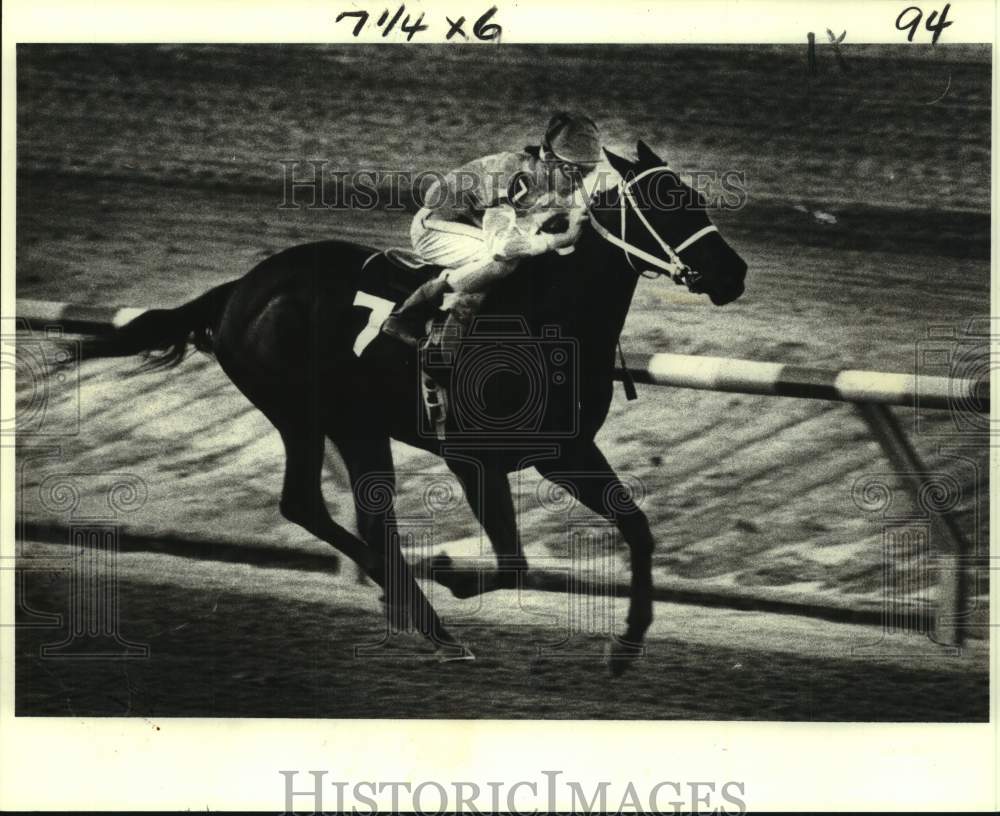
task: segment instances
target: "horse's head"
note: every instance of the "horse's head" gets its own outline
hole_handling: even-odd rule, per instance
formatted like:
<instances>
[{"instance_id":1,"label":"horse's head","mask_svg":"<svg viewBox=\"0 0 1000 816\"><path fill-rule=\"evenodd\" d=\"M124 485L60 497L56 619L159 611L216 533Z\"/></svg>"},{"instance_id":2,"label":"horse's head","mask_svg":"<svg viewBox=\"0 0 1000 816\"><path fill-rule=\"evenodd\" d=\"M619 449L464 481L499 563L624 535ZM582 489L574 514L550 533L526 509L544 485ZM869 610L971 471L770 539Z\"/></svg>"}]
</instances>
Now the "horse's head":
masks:
<instances>
[{"instance_id":1,"label":"horse's head","mask_svg":"<svg viewBox=\"0 0 1000 816\"><path fill-rule=\"evenodd\" d=\"M707 205L703 196L686 184L644 142L638 141L638 162L633 162L606 150L607 159L622 178L621 184L611 193L612 197L598 204L594 219L596 231L604 238L622 249L630 266L638 273L668 274L675 282L685 284L693 292L707 294L714 305L724 305L738 299L743 292L747 265L722 237L707 215Z\"/></svg>"}]
</instances>

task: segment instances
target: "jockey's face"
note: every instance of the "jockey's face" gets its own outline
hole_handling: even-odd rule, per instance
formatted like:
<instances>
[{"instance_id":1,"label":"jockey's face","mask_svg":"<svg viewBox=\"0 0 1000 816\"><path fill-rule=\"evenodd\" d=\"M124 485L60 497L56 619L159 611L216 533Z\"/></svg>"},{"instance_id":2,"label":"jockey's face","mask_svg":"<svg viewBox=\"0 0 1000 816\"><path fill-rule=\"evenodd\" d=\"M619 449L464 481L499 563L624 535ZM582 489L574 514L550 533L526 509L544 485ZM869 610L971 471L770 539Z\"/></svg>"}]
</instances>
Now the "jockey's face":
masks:
<instances>
[{"instance_id":1,"label":"jockey's face","mask_svg":"<svg viewBox=\"0 0 1000 816\"><path fill-rule=\"evenodd\" d=\"M558 159L543 148L541 157L547 168L553 187L558 193L567 195L573 193L580 188L584 180L592 174L596 168L596 164L579 164Z\"/></svg>"},{"instance_id":2,"label":"jockey's face","mask_svg":"<svg viewBox=\"0 0 1000 816\"><path fill-rule=\"evenodd\" d=\"M559 162L559 172L563 177L575 185L580 185L589 176L595 171L597 165L591 164L576 164L568 162Z\"/></svg>"}]
</instances>

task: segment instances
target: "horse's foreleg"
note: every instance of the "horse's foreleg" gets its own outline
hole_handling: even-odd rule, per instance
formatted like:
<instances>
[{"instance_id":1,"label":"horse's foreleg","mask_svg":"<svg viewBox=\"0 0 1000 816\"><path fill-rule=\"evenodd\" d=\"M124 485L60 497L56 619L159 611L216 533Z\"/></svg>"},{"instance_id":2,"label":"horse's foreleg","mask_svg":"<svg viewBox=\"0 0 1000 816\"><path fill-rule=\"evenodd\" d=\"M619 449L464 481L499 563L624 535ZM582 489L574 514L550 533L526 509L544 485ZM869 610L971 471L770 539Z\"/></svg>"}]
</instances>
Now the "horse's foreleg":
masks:
<instances>
[{"instance_id":1,"label":"horse's foreleg","mask_svg":"<svg viewBox=\"0 0 1000 816\"><path fill-rule=\"evenodd\" d=\"M613 640L609 655L609 668L614 675L621 674L635 658L641 656L643 639L653 619L651 566L654 541L647 518L632 497L631 490L623 484L595 444L591 443L584 446L572 448L558 460L539 463L537 467L541 475L560 484L568 484L582 504L615 524L629 547L631 560L630 600L624 635Z\"/></svg>"},{"instance_id":2,"label":"horse's foreleg","mask_svg":"<svg viewBox=\"0 0 1000 816\"><path fill-rule=\"evenodd\" d=\"M467 501L489 540L497 558L498 571L494 574L484 576L452 570L438 572L438 578L458 595L465 596L502 588L517 588L519 577L529 567L524 554L516 521L516 515L508 479L504 472L477 460L449 458L446 463L462 484Z\"/></svg>"}]
</instances>

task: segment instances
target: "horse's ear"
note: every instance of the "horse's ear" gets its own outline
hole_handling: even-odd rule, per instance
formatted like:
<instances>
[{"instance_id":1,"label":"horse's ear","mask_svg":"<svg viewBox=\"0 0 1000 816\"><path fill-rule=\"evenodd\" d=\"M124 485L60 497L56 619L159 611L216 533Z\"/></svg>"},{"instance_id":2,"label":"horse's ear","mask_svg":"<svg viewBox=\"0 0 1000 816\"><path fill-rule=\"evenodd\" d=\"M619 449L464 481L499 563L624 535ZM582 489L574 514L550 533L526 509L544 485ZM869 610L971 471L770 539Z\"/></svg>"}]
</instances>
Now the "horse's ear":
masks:
<instances>
[{"instance_id":1,"label":"horse's ear","mask_svg":"<svg viewBox=\"0 0 1000 816\"><path fill-rule=\"evenodd\" d=\"M654 152L641 138L637 143L638 165L649 168L654 167L665 167L667 163Z\"/></svg>"},{"instance_id":2,"label":"horse's ear","mask_svg":"<svg viewBox=\"0 0 1000 816\"><path fill-rule=\"evenodd\" d=\"M616 172L624 178L629 174L634 172L635 166L631 161L612 152L605 148L602 149L609 162Z\"/></svg>"}]
</instances>

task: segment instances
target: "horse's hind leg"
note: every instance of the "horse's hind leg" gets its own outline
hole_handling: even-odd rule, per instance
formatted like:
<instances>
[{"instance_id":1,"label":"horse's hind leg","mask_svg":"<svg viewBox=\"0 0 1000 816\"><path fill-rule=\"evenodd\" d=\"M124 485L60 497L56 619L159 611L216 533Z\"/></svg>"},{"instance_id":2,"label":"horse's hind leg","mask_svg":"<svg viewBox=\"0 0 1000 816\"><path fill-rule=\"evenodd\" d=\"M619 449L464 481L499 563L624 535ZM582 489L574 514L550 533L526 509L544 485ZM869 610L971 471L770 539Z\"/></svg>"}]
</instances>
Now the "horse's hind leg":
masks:
<instances>
[{"instance_id":1,"label":"horse's hind leg","mask_svg":"<svg viewBox=\"0 0 1000 816\"><path fill-rule=\"evenodd\" d=\"M355 562L378 583L384 583L384 566L377 551L373 551L355 536L332 519L326 506L321 487L321 476L325 439L321 432L303 428L279 428L286 454L286 462L280 509L286 519L301 526L313 535L330 544Z\"/></svg>"},{"instance_id":2,"label":"horse's hind leg","mask_svg":"<svg viewBox=\"0 0 1000 816\"><path fill-rule=\"evenodd\" d=\"M459 645L446 630L418 584L401 550L394 509L396 482L389 437L381 439L333 439L344 460L351 481L359 531L370 549L386 567L384 589L388 624L392 628L403 629L408 621L422 634L442 649L442 659L472 659L471 651Z\"/></svg>"}]
</instances>

